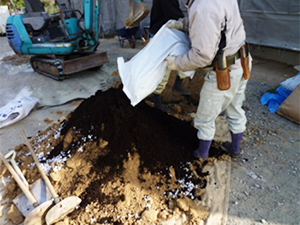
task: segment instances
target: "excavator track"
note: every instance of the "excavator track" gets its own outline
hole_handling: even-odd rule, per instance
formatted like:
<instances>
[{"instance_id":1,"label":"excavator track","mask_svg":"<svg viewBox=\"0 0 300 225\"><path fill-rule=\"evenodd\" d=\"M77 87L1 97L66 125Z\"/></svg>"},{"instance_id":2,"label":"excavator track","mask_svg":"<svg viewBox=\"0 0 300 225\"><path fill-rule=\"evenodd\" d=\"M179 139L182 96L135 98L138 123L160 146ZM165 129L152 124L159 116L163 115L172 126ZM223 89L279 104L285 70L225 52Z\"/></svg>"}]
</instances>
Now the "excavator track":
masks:
<instances>
[{"instance_id":1,"label":"excavator track","mask_svg":"<svg viewBox=\"0 0 300 225\"><path fill-rule=\"evenodd\" d=\"M45 57L42 58L38 56L32 56L30 60L31 65L34 71L38 73L56 80L62 80L66 78L66 75L64 74L60 59Z\"/></svg>"},{"instance_id":2,"label":"excavator track","mask_svg":"<svg viewBox=\"0 0 300 225\"><path fill-rule=\"evenodd\" d=\"M109 62L106 52L99 52L97 51L91 54L81 55L71 59L52 58L48 56L33 56L30 61L31 65L35 72L51 78L57 80L63 80L67 78L71 75L75 73L94 68L100 67L105 63Z\"/></svg>"}]
</instances>

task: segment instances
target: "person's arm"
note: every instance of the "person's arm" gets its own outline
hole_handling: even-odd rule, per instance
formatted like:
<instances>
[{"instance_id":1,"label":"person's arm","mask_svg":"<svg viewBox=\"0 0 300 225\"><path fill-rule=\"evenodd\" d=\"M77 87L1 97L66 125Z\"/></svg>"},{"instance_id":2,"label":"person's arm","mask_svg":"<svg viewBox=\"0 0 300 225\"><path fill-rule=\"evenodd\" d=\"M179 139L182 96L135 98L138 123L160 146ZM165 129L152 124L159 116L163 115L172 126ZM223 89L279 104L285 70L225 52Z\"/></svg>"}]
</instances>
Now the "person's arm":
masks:
<instances>
[{"instance_id":1,"label":"person's arm","mask_svg":"<svg viewBox=\"0 0 300 225\"><path fill-rule=\"evenodd\" d=\"M190 9L189 20L189 35L191 42L191 49L185 54L181 56L176 57L174 64L178 70L183 71L188 71L209 66L212 62L216 54L220 40L221 36L221 30L225 23L225 16L224 18L225 13L221 10L216 8L215 6L208 3L203 6L203 2L202 5L193 5L193 8Z\"/></svg>"}]
</instances>

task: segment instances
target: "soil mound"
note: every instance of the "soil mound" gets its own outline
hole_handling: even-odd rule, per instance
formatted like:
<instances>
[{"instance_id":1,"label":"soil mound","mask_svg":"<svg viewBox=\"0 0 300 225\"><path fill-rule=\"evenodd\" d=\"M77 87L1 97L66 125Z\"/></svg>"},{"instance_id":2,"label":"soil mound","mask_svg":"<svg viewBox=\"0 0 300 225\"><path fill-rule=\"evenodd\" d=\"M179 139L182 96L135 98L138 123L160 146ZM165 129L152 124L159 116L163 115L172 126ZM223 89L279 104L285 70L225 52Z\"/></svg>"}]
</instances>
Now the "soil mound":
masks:
<instances>
[{"instance_id":1,"label":"soil mound","mask_svg":"<svg viewBox=\"0 0 300 225\"><path fill-rule=\"evenodd\" d=\"M68 136L69 131L71 133L75 132L77 136L90 137L89 139L83 139L73 138L70 144L65 142L54 150L53 154L69 149L75 150L80 146L89 141L102 139L108 142L107 148L111 151L104 157L99 158L98 164L109 165L113 162L122 165L123 161L128 159L128 153L132 154L135 150L139 155L142 163L141 168L146 169L154 173L164 170L166 166L173 166L177 172L179 172L180 164L192 161L192 150L196 149L198 145L198 140L196 136L196 129L192 127L189 123L180 120L168 115L157 109L149 106L144 102L133 108L128 99L120 89L111 89L105 92L98 91L95 95L85 101L72 113L70 118L62 130L60 134Z\"/></svg>"},{"instance_id":2,"label":"soil mound","mask_svg":"<svg viewBox=\"0 0 300 225\"><path fill-rule=\"evenodd\" d=\"M138 106L132 107L128 99L120 88L112 88L104 92L99 91L94 95L82 102L76 110L70 114L68 118L42 132L31 140L39 157L59 194L63 198L73 195L79 196L82 200L81 206L59 223L66 224L172 224L177 220L176 224L198 224L209 215L208 209L202 206L201 199L205 191L207 173L202 173L203 164L193 159L192 152L198 145L196 130L187 122L168 115L142 101ZM36 180L39 176L28 157L18 157L22 169L26 168L28 172L24 172L27 179ZM27 151L26 146L20 146L18 155L25 155ZM9 193L13 193L16 188L10 188Z\"/></svg>"}]
</instances>

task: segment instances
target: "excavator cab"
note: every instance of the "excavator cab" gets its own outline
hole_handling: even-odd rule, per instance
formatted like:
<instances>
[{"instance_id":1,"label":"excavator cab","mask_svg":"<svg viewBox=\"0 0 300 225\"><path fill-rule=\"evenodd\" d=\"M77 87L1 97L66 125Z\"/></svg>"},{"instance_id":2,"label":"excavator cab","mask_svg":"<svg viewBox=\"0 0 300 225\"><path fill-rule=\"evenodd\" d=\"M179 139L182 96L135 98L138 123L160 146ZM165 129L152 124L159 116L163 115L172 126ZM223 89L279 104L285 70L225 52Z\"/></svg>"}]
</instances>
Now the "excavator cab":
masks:
<instances>
[{"instance_id":1,"label":"excavator cab","mask_svg":"<svg viewBox=\"0 0 300 225\"><path fill-rule=\"evenodd\" d=\"M50 15L46 12L43 4L38 0L25 0L25 15L22 19L24 25L27 31L30 36L32 43L43 43L47 42L52 41L58 37L63 37L63 33L60 24L60 14L58 13Z\"/></svg>"}]
</instances>

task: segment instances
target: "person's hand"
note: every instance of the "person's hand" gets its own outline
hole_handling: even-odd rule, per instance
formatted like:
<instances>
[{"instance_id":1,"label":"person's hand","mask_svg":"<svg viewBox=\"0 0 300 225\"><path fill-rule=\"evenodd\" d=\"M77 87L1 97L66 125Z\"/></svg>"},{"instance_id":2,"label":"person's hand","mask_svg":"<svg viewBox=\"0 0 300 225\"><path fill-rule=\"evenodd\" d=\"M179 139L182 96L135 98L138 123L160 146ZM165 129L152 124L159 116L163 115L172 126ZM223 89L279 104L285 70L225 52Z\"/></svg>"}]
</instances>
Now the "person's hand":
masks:
<instances>
[{"instance_id":1,"label":"person's hand","mask_svg":"<svg viewBox=\"0 0 300 225\"><path fill-rule=\"evenodd\" d=\"M175 58L177 58L173 56L169 56L165 59L167 62L167 67L172 70L177 70L176 66L175 65Z\"/></svg>"},{"instance_id":2,"label":"person's hand","mask_svg":"<svg viewBox=\"0 0 300 225\"><path fill-rule=\"evenodd\" d=\"M176 20L169 20L166 24L167 27L170 28L181 30L183 30L183 28L184 26L182 21Z\"/></svg>"}]
</instances>

